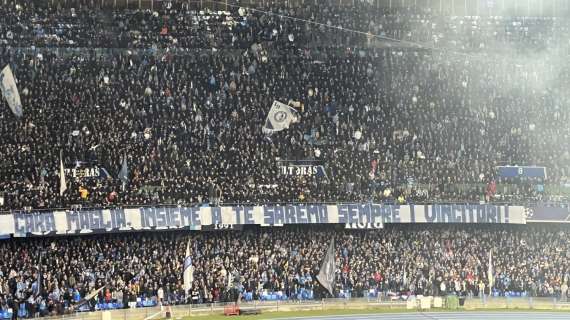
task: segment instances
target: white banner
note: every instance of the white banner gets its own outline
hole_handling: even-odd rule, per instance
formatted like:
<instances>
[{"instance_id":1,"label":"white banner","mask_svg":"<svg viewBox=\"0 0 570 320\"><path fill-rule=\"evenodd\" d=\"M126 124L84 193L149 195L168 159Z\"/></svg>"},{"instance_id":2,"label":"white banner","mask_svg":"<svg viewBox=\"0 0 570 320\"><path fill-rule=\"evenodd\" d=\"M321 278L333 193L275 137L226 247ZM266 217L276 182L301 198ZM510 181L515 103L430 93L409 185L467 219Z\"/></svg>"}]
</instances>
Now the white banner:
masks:
<instances>
[{"instance_id":1,"label":"white banner","mask_svg":"<svg viewBox=\"0 0 570 320\"><path fill-rule=\"evenodd\" d=\"M9 214L0 214L0 236L5 235L9 235L14 234L14 220L13 215Z\"/></svg>"},{"instance_id":2,"label":"white banner","mask_svg":"<svg viewBox=\"0 0 570 320\"><path fill-rule=\"evenodd\" d=\"M0 235L15 234L19 236L30 235L102 233L135 230L160 230L184 228L198 230L203 226L220 225L246 225L279 226L289 224L320 224L369 225L373 226L391 223L478 223L501 224L526 224L525 211L523 206L471 205L391 205L366 203L368 204L348 204L328 205L324 204L304 205L287 205L203 207L155 207L131 209L92 210L20 213L0 215Z\"/></svg>"}]
</instances>

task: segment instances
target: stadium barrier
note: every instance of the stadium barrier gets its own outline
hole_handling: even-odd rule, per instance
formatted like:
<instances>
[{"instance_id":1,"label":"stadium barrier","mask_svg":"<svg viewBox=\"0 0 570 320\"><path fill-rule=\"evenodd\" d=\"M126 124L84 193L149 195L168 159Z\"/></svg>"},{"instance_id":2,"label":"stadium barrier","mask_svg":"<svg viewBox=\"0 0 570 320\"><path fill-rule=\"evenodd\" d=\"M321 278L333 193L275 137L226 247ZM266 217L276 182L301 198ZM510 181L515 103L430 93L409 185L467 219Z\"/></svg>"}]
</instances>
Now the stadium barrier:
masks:
<instances>
[{"instance_id":1,"label":"stadium barrier","mask_svg":"<svg viewBox=\"0 0 570 320\"><path fill-rule=\"evenodd\" d=\"M275 312L343 310L365 311L390 310L395 311L416 310L420 311L449 309L456 310L496 310L500 309L511 310L535 309L540 310L570 310L570 302L562 302L552 298L526 298L494 297L483 299L476 297L466 298L462 307L457 296L449 297L427 297L416 299L410 304L411 299L406 300L396 299L326 299L319 301L255 301L240 303L239 310L254 311L263 313ZM126 309L90 312L84 312L68 315L44 318L45 319L90 320L101 320L108 317L119 320L141 320L162 319L166 318L166 310L170 310L171 317L175 319L190 316L223 315L227 307L235 303L211 303L212 304L176 305L169 309L157 307Z\"/></svg>"}]
</instances>

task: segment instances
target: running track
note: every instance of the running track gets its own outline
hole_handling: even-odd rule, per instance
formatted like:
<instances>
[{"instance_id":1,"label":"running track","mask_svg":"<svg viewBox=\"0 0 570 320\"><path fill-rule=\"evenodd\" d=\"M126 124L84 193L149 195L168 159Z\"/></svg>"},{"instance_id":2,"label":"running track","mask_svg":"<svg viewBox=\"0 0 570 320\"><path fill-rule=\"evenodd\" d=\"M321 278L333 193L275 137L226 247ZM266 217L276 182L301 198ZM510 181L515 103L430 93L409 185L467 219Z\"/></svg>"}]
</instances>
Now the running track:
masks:
<instances>
[{"instance_id":1,"label":"running track","mask_svg":"<svg viewBox=\"0 0 570 320\"><path fill-rule=\"evenodd\" d=\"M299 317L279 318L281 320L305 320L309 319L322 320L391 320L456 320L462 319L471 320L524 320L529 319L552 320L570 320L570 312L509 312L484 312L468 311L466 312L450 312L400 313L370 314L347 315L329 316Z\"/></svg>"}]
</instances>

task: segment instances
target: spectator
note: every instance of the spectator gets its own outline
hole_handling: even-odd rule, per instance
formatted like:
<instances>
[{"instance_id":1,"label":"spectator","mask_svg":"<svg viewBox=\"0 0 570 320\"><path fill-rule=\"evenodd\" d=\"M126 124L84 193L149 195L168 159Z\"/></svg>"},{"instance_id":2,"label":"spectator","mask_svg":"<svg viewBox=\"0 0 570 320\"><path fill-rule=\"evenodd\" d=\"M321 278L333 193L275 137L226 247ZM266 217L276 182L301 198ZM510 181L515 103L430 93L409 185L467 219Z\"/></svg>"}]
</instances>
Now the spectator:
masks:
<instances>
[{"instance_id":1,"label":"spectator","mask_svg":"<svg viewBox=\"0 0 570 320\"><path fill-rule=\"evenodd\" d=\"M24 108L24 117L14 118L4 98L0 102L0 207L1 211L85 207L243 203L248 204L300 202L450 202L567 200L570 166L568 23L566 19L495 17L453 17L409 9L387 10L360 3L350 10L330 5L303 5L294 9L275 6L254 11L191 11L186 4L175 3L155 11L99 11L87 6L72 9L54 8L47 1L13 1L0 7L0 68L9 64L15 75ZM44 239L11 239L0 242L0 309L13 308L15 318L22 304L28 315L62 315L96 289L104 289L80 308L133 307L161 302L186 303L230 301L238 292L253 299L278 291L295 300L321 297L315 277L332 234L337 238L335 289L359 298L371 290L387 295L410 294L442 295L465 291L472 295L526 292L530 296L567 296L569 240L564 227L442 227L390 226L380 231L350 231L324 227L253 228L247 231L191 234L173 232ZM261 129L272 101L291 101L301 118L288 129L268 136ZM549 179L496 177L495 167L502 164L546 166ZM282 173L276 161L309 160L323 165L323 174L295 176ZM188 297L182 289L181 268L187 239L193 243L194 284ZM490 250L496 252L492 287L488 282L486 259ZM66 168L67 191L60 195L60 151ZM385 45L385 37L403 41Z\"/></svg>"},{"instance_id":2,"label":"spectator","mask_svg":"<svg viewBox=\"0 0 570 320\"><path fill-rule=\"evenodd\" d=\"M0 170L1 210L41 209L79 205L93 207L135 205L216 203L220 200L232 203L343 201L397 201L402 194L406 201L445 201L478 202L488 195L484 184L494 176L494 167L502 163L547 166L548 182L529 180L496 180L497 192L488 200L512 202L564 199L568 171L567 89L570 72L553 51L567 25L563 20L542 19L484 18L507 29L528 30L520 39L480 27L486 20L458 19L423 12L418 16L409 11L381 12L362 4L350 15L333 6L275 10L295 16L342 24L346 29L369 30L396 38L427 41L437 34L437 46L455 45L454 50L481 50L491 55L502 41L517 44L515 51L523 64L467 56L453 63L446 52L394 47L390 48L366 47L360 37L346 33L350 48L328 29L260 12L247 13L247 20L236 11L212 16L208 13L210 29L204 27L202 14L173 6L158 14L134 11L102 12L112 16L110 29L101 27L102 21L89 7L71 11L39 8L36 4L15 2L1 8L3 18L13 37L0 40L13 47L36 46L26 52L5 45L0 53L0 65L10 64L17 78L25 110L23 119L14 119L4 101L0 102L0 133L5 165ZM267 140L261 128L273 99L301 106L301 122ZM293 177L280 174L274 158L299 159L322 158L326 176ZM62 149L68 173L69 191L59 197L58 154ZM543 43L549 44L540 61L526 59L525 47L542 48ZM107 47L134 48L160 47L167 50L110 50L99 56L89 49ZM467 21L481 34L459 45ZM115 175L125 154L128 160L128 179L122 181ZM45 46L82 47L79 53L53 51ZM205 55L176 49L213 48L221 50ZM79 27L64 31L56 26L67 18ZM34 13L45 18L36 26L28 26ZM221 191L208 192L210 178ZM230 29L226 24L229 16L239 25ZM445 26L462 31L449 37ZM249 50L236 54L228 48ZM188 13L193 19L177 19ZM544 90L545 81L555 83ZM211 41L210 32L220 33ZM282 24L278 31L271 25Z\"/></svg>"},{"instance_id":3,"label":"spectator","mask_svg":"<svg viewBox=\"0 0 570 320\"><path fill-rule=\"evenodd\" d=\"M352 297L368 296L370 290L387 295L412 294L435 295L458 294L463 291L474 296L486 294L500 295L525 292L531 297L538 296L565 298L564 282L570 275L566 258L569 240L564 226L455 226L390 225L381 230L340 230L332 226L305 226L274 228L249 227L241 232L223 231L192 234L189 238L185 232L171 232L85 236L70 238L47 238L13 239L0 242L0 282L14 284L0 295L0 299L12 305L16 299L26 302L26 314L60 314L96 288L105 286L92 304L92 308L121 307L128 301L140 306L162 303L184 303L189 299L194 303L232 301L235 288L245 299L262 298L274 292L281 292L291 299L317 298L322 295L315 277L318 272L331 236L335 237L336 264L335 294L348 291ZM191 242L194 282L189 297L184 296L182 286L182 263L188 238ZM41 293L34 294L34 273L40 262L39 255L43 251ZM488 254L491 249L493 253L493 288L487 286ZM516 260L518 268L510 268Z\"/></svg>"}]
</instances>

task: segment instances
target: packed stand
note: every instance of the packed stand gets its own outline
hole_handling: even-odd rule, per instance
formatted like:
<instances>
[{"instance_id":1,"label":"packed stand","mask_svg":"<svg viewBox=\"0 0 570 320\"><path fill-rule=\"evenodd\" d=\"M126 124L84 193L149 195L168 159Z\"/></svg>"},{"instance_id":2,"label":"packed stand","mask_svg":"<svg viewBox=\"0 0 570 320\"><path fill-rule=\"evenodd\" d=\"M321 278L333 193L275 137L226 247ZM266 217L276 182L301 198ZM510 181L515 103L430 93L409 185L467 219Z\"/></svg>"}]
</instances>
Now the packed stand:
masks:
<instances>
[{"instance_id":1,"label":"packed stand","mask_svg":"<svg viewBox=\"0 0 570 320\"><path fill-rule=\"evenodd\" d=\"M559 87L537 89L531 78L519 73L516 66L471 61L449 64L445 57L418 51L380 49L336 52L324 49L294 54L270 55L266 62L256 54L173 55L151 56L122 54L109 56L81 55L57 56L48 52L38 55L3 53L0 61L11 64L18 77L25 113L23 120L15 119L4 101L0 107L2 156L1 181L5 209L68 207L74 205L96 206L121 204L146 205L165 203L193 204L208 201L212 184L220 186L223 202L261 203L266 202L387 200L400 192L409 200L428 200L425 192L414 196L415 191L429 188L429 200L479 201L486 191L481 188L452 189L457 185L477 185L491 181L497 164L537 164L547 166L550 183L564 185L568 178L568 97L563 88L568 85L568 71L563 69L557 78ZM260 130L273 99L302 101L301 121L287 130L267 138ZM59 151L63 150L65 167L74 167L78 162L95 163L107 170L108 176L97 178L69 178L68 192L59 197ZM327 177L291 177L280 175L276 159L318 159L326 165ZM124 156L128 158L129 180L124 187L117 176ZM514 200L541 197L530 183ZM495 73L496 68L505 68L505 73Z\"/></svg>"},{"instance_id":2,"label":"packed stand","mask_svg":"<svg viewBox=\"0 0 570 320\"><path fill-rule=\"evenodd\" d=\"M231 293L238 291L243 299L317 299L330 296L317 282L316 277L331 239L335 237L335 297L372 297L383 299L413 295L458 295L481 296L483 292L497 296L521 294L528 296L567 298L570 253L568 233L563 227L510 227L388 226L385 230L352 231L321 227L282 228L203 232L190 235L176 232L36 239L14 239L0 242L0 309L4 311L18 303L27 315L50 315L89 309L129 307L129 303L147 306L163 303L175 304L233 301L237 297ZM193 268L193 289L186 296L182 286L182 265L188 239L190 243ZM490 250L493 256L493 287L489 292L487 271ZM104 286L96 298L79 308L86 294Z\"/></svg>"},{"instance_id":3,"label":"packed stand","mask_svg":"<svg viewBox=\"0 0 570 320\"><path fill-rule=\"evenodd\" d=\"M292 42L299 46L319 44L330 46L360 45L364 41L391 39L437 47L447 47L472 53L506 48L519 51L538 51L542 49L568 45L567 33L570 27L567 19L559 17L511 17L507 15L455 16L445 13L441 14L425 8L393 8L379 7L362 0L349 8L330 4L306 4L293 8L269 2L251 9L230 3L227 7L215 2L204 1L201 7L194 7L184 2L163 1L153 10L126 10L94 9L84 4L55 5L44 1L10 1L0 8L0 44L16 47L125 48L248 48L253 42L274 41L284 44Z\"/></svg>"},{"instance_id":4,"label":"packed stand","mask_svg":"<svg viewBox=\"0 0 570 320\"><path fill-rule=\"evenodd\" d=\"M10 41L0 40L13 47L42 46L31 32L36 28L53 30L58 22L94 25L93 29L78 28L63 32L61 38L89 48L112 47L156 48L149 53L135 50L60 51L32 48L16 49L3 46L0 50L0 67L9 63L17 79L24 108L23 119L13 117L4 99L0 103L0 210L67 208L75 205L93 207L123 205L192 204L211 202L214 197L225 203L376 201L416 202L423 201L510 201L565 200L557 195L568 194L569 177L569 68L563 56L544 51L538 60L521 54L512 59L495 59L454 54L447 51L410 48L370 48L364 38L320 27L322 32L350 38L360 45L345 47L325 43L305 47L316 37L307 24L279 25L275 17L256 12L246 25L236 25L232 32L244 31L242 35L207 36L217 28L199 24L198 32L182 32L182 26L164 24L164 15L147 12L115 13L115 21L107 13L89 10L72 13L48 8L41 12L23 4L2 7L3 28L21 27ZM272 101L290 102L300 113L300 122L268 138L261 129ZM495 176L495 165L544 165L548 171L547 181L502 181ZM277 160L313 160L324 165L326 176L281 176ZM67 176L68 190L60 197L59 160L60 151L67 169L84 167L104 169L95 177ZM203 40L178 39L176 43L185 48L220 48L216 50L182 51L152 35L151 29L159 33L201 36L219 43L193 45ZM336 15L332 7L315 13L309 8L292 13L322 21ZM96 37L86 36L97 30L107 30L102 24L118 25L108 30L123 30L122 34L98 32ZM126 39L136 27L145 26L139 33L151 38ZM127 178L122 181L117 176L126 157ZM26 25L32 12L38 17L36 27ZM176 7L160 10L182 14ZM194 19L171 19L182 24ZM398 24L387 19L386 28ZM344 28L365 28L361 25L348 25ZM66 46L62 42L45 46ZM232 11L238 21L240 11ZM221 50L234 47L246 50Z\"/></svg>"}]
</instances>

